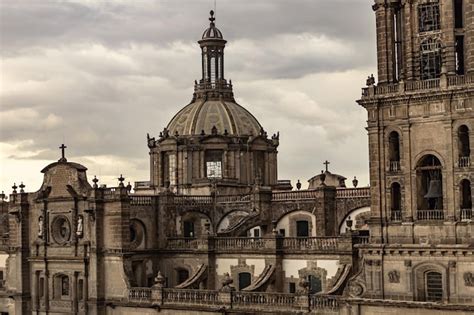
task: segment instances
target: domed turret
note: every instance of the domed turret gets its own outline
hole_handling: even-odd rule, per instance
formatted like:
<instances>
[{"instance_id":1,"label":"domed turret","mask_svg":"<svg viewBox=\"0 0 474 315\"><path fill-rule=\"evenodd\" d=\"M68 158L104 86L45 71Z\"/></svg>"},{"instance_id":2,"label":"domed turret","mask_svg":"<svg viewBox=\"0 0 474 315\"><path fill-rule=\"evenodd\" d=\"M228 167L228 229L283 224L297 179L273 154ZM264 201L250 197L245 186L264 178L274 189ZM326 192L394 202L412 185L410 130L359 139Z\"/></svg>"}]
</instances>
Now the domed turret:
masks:
<instances>
[{"instance_id":1,"label":"domed turret","mask_svg":"<svg viewBox=\"0 0 474 315\"><path fill-rule=\"evenodd\" d=\"M202 37L203 40L208 39L223 39L223 37L222 33L219 29L215 27L215 22L214 24L215 19L214 16L214 12L212 9L210 12L211 17L209 19L211 22L209 28L208 28L203 32Z\"/></svg>"},{"instance_id":2,"label":"domed turret","mask_svg":"<svg viewBox=\"0 0 474 315\"><path fill-rule=\"evenodd\" d=\"M272 186L277 184L277 163L276 159L279 140L277 134L270 138L255 117L243 107L235 102L231 83L224 78L224 50L226 42L223 38L222 33L215 25L214 11L211 11L210 24L198 42L201 48L202 76L200 80L196 81L192 101L175 115L157 139L148 137L148 145L150 149L151 167L151 186L156 190L170 189L178 193L206 194L216 189L225 194L248 192L249 188L257 183L264 186Z\"/></svg>"}]
</instances>

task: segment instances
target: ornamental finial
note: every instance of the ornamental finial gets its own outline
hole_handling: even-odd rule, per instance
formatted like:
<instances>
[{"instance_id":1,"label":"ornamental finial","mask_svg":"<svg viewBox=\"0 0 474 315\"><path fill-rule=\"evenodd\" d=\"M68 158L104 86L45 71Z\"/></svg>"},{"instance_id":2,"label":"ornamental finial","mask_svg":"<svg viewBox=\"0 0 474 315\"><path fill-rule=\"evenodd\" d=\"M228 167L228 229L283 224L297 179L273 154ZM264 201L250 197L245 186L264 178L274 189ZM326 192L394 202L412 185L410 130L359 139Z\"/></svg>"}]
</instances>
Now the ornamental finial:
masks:
<instances>
[{"instance_id":1,"label":"ornamental finial","mask_svg":"<svg viewBox=\"0 0 474 315\"><path fill-rule=\"evenodd\" d=\"M209 19L211 23L211 25L214 25L215 17L214 19L214 14L215 14L213 10L211 10L210 13L210 17Z\"/></svg>"}]
</instances>

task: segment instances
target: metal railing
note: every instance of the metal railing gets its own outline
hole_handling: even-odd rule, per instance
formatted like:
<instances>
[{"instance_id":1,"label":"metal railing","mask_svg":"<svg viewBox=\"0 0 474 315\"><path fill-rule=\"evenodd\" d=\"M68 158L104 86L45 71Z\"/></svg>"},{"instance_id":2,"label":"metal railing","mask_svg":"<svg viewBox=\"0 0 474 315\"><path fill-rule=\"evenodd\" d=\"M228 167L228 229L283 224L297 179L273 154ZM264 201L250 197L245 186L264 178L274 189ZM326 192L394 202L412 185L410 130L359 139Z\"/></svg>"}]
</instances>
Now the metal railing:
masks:
<instances>
[{"instance_id":1,"label":"metal railing","mask_svg":"<svg viewBox=\"0 0 474 315\"><path fill-rule=\"evenodd\" d=\"M401 161L390 161L389 164L389 171L393 172L397 172L401 171L400 162Z\"/></svg>"},{"instance_id":2,"label":"metal railing","mask_svg":"<svg viewBox=\"0 0 474 315\"><path fill-rule=\"evenodd\" d=\"M468 156L461 156L463 157L459 157L458 163L458 167L469 167L470 165L470 157Z\"/></svg>"},{"instance_id":3,"label":"metal railing","mask_svg":"<svg viewBox=\"0 0 474 315\"><path fill-rule=\"evenodd\" d=\"M395 221L397 222L402 221L402 211L400 210L393 210L392 208L391 213L391 218L390 216L391 221Z\"/></svg>"},{"instance_id":4,"label":"metal railing","mask_svg":"<svg viewBox=\"0 0 474 315\"><path fill-rule=\"evenodd\" d=\"M444 211L442 210L417 210L417 219L420 220L444 220Z\"/></svg>"}]
</instances>

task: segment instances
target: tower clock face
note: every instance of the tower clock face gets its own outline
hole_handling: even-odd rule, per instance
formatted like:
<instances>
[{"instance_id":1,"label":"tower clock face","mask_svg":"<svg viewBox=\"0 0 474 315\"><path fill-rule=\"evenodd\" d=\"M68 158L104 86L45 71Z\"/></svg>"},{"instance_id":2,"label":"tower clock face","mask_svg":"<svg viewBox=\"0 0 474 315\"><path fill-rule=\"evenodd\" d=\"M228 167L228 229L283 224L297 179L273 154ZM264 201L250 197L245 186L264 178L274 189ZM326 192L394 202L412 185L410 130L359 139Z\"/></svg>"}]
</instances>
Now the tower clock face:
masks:
<instances>
[{"instance_id":1,"label":"tower clock face","mask_svg":"<svg viewBox=\"0 0 474 315\"><path fill-rule=\"evenodd\" d=\"M59 244L63 244L67 243L70 239L71 235L71 226L70 222L68 218L64 216L58 216L53 219L52 228L52 232L51 230L53 240L57 243Z\"/></svg>"}]
</instances>

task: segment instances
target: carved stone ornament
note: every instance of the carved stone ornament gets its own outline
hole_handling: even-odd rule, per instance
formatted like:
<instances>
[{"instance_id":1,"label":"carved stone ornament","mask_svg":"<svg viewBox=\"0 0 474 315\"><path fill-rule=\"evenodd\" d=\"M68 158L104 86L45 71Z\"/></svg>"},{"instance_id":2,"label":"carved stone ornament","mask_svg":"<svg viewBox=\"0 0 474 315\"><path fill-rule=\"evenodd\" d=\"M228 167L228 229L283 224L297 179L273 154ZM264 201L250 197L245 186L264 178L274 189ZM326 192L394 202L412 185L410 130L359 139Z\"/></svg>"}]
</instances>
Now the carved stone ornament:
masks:
<instances>
[{"instance_id":1,"label":"carved stone ornament","mask_svg":"<svg viewBox=\"0 0 474 315\"><path fill-rule=\"evenodd\" d=\"M390 283L400 283L400 275L399 271L395 270L393 270L388 272L388 278Z\"/></svg>"},{"instance_id":2,"label":"carved stone ornament","mask_svg":"<svg viewBox=\"0 0 474 315\"><path fill-rule=\"evenodd\" d=\"M465 286L474 287L474 273L470 272L465 272L463 276L465 284Z\"/></svg>"},{"instance_id":3,"label":"carved stone ornament","mask_svg":"<svg viewBox=\"0 0 474 315\"><path fill-rule=\"evenodd\" d=\"M363 294L364 290L363 286L359 283L355 282L351 282L349 285L349 295L352 297L359 297Z\"/></svg>"},{"instance_id":4,"label":"carved stone ornament","mask_svg":"<svg viewBox=\"0 0 474 315\"><path fill-rule=\"evenodd\" d=\"M43 218L41 215L38 219L38 236L39 238L43 238L44 228L43 230L44 222Z\"/></svg>"},{"instance_id":5,"label":"carved stone ornament","mask_svg":"<svg viewBox=\"0 0 474 315\"><path fill-rule=\"evenodd\" d=\"M57 243L59 244L63 244L67 243L70 239L71 235L71 225L69 219L65 216L60 216L54 217L52 224L52 232L51 230L53 240Z\"/></svg>"},{"instance_id":6,"label":"carved stone ornament","mask_svg":"<svg viewBox=\"0 0 474 315\"><path fill-rule=\"evenodd\" d=\"M81 238L83 235L83 218L82 216L78 216L77 222L77 226L76 233L77 237Z\"/></svg>"}]
</instances>

